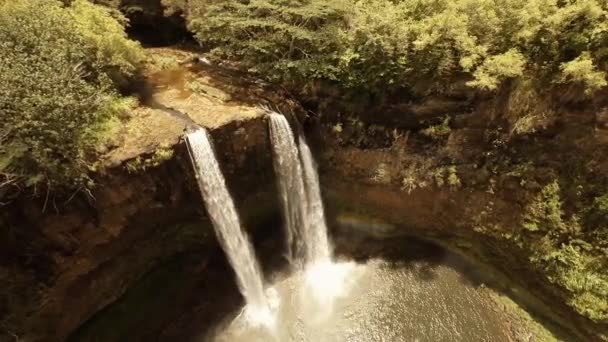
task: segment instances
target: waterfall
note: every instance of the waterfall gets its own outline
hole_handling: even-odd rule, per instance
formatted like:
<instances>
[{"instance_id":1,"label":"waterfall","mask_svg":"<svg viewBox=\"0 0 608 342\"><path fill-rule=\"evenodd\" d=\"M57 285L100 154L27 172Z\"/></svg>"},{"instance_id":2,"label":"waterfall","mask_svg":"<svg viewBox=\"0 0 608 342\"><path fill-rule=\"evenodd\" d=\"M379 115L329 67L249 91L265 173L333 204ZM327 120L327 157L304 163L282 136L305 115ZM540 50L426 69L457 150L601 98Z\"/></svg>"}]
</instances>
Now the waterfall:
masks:
<instances>
[{"instance_id":1,"label":"waterfall","mask_svg":"<svg viewBox=\"0 0 608 342\"><path fill-rule=\"evenodd\" d=\"M293 132L288 122L284 116L276 113L270 113L270 135L274 153L274 167L277 175L286 228L288 251L289 258L293 265L302 268L315 264L330 262L330 250L316 167L309 148L303 136L299 136L297 146Z\"/></svg>"},{"instance_id":2,"label":"waterfall","mask_svg":"<svg viewBox=\"0 0 608 342\"><path fill-rule=\"evenodd\" d=\"M328 262L330 259L330 250L327 233L327 228L324 213L324 209L320 189L317 167L309 147L306 142L304 136L299 136L300 155L302 166L304 183L306 191L306 202L307 218L306 222L307 228L307 260L313 263Z\"/></svg>"},{"instance_id":3,"label":"waterfall","mask_svg":"<svg viewBox=\"0 0 608 342\"><path fill-rule=\"evenodd\" d=\"M186 136L187 144L195 171L198 184L208 213L219 241L227 256L229 261L235 272L239 288L245 299L249 309L260 312L268 312L268 304L264 292L262 276L253 248L241 226L235 206L226 186L225 181L209 140L208 133L204 129L200 128Z\"/></svg>"},{"instance_id":4,"label":"waterfall","mask_svg":"<svg viewBox=\"0 0 608 342\"><path fill-rule=\"evenodd\" d=\"M283 116L276 114L270 114L270 133L274 155L274 166L277 178L283 211L288 251L288 258L292 264L301 261L304 257L305 247L303 234L300 233L304 226L305 212L305 193L303 180L301 176L301 166L298 160L299 156L298 150L294 142L294 138L293 133L287 121Z\"/></svg>"}]
</instances>

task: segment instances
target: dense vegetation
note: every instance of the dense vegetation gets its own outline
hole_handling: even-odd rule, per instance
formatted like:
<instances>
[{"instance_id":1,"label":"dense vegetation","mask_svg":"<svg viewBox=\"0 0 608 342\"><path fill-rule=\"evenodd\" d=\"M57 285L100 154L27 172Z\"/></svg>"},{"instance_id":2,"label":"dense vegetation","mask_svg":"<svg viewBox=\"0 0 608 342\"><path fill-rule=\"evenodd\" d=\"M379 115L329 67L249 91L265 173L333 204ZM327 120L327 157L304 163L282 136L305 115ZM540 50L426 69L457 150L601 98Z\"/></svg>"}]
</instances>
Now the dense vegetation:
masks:
<instances>
[{"instance_id":1,"label":"dense vegetation","mask_svg":"<svg viewBox=\"0 0 608 342\"><path fill-rule=\"evenodd\" d=\"M103 139L104 125L129 102L118 95L117 89L125 84L136 72L142 57L142 52L138 44L127 39L124 30L125 19L121 15L83 0L73 1L69 7L56 0L27 0L19 1L1 0L0 5L0 143L0 199L5 192L41 185L47 189L66 186L77 188L90 185L87 172L92 163L91 154Z\"/></svg>"},{"instance_id":2,"label":"dense vegetation","mask_svg":"<svg viewBox=\"0 0 608 342\"><path fill-rule=\"evenodd\" d=\"M555 0L510 0L498 2L481 0L398 1L380 0L363 1L349 0L257 0L245 1L223 0L162 0L167 13L183 12L196 39L219 59L238 62L239 67L303 93L316 85L315 81L324 81L339 85L347 93L380 95L405 94L413 97L446 92L465 83L471 90L494 91L508 80L516 80L511 109L514 133L527 132L541 125L550 109L543 107L542 95L565 85L579 89L582 97L590 96L607 85L608 55L608 5L598 0L559 1ZM86 180L87 158L98 142L103 123L117 110L115 90L134 74L142 57L137 45L127 39L124 33L125 17L82 0L62 2L49 0L14 2L3 0L1 29L5 38L1 43L2 64L0 102L4 111L0 128L2 142L0 168L4 185L64 184L81 183ZM137 1L93 1L128 11L141 7Z\"/></svg>"},{"instance_id":3,"label":"dense vegetation","mask_svg":"<svg viewBox=\"0 0 608 342\"><path fill-rule=\"evenodd\" d=\"M470 87L483 90L495 90L505 79L524 78L534 80L536 86L546 88L566 83L580 85L590 94L607 85L605 73L608 67L608 36L607 3L599 0L515 0L497 1L475 0L403 0L399 1L383 0L305 0L212 1L189 1L186 7L190 27L198 41L221 58L238 61L249 70L272 80L283 82L295 89L306 86L316 79L331 80L347 88L356 88L379 93L406 89L417 95L445 91L460 79ZM165 1L178 7L180 1Z\"/></svg>"},{"instance_id":4,"label":"dense vegetation","mask_svg":"<svg viewBox=\"0 0 608 342\"><path fill-rule=\"evenodd\" d=\"M499 226L497 231L484 231L483 227L479 231L492 235L501 235L505 238L532 252L529 258L532 264L548 281L557 285L567 293L568 303L580 313L596 321L606 321L608 317L608 257L606 229L608 222L608 208L604 207L606 195L597 196L588 206L574 213L566 214L563 208L562 192L557 181L553 181L545 186L526 207L521 226L511 234L504 234L511 229Z\"/></svg>"},{"instance_id":5,"label":"dense vegetation","mask_svg":"<svg viewBox=\"0 0 608 342\"><path fill-rule=\"evenodd\" d=\"M162 0L168 14L183 13L190 31L203 49L216 58L301 94L311 93L318 84L336 86L343 96L364 94L414 100L463 88L471 94L497 94L507 88L505 108L508 137L536 132L557 109L549 99L552 94L571 95L578 104L593 98L608 86L608 1L597 0ZM143 58L140 46L125 36L126 18L117 12L82 0L0 0L0 203L5 193L26 188L90 187L88 171L94 167L95 151L103 141L108 124L130 103L118 93L138 71ZM606 184L590 177L583 182L567 173L570 167L586 178L589 155L573 157L569 165L547 171L551 179L540 185L534 198L522 206L523 220L514 227L501 226L501 222L484 223L473 228L482 235L504 240L528 252L529 265L545 279L557 285L575 310L597 322L608 322L608 191ZM465 187L453 165L422 177L404 177L403 188L409 190L424 182L454 188ZM447 116L419 132L430 140L446 140L450 135L451 119ZM504 175L519 175L523 184L532 178L534 160L501 169ZM146 1L92 0L130 13L141 12ZM126 165L132 171L155 164L138 158ZM506 155L508 141L496 139L490 143L502 146ZM501 159L498 152L486 159Z\"/></svg>"}]
</instances>

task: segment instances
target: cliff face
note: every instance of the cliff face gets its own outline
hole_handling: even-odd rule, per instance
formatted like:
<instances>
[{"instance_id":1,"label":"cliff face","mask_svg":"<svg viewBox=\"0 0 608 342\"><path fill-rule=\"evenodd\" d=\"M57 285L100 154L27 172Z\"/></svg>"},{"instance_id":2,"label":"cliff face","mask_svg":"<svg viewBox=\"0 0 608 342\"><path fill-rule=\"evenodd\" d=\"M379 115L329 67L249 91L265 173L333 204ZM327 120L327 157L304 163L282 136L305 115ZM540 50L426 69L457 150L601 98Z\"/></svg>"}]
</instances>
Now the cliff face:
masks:
<instances>
[{"instance_id":1,"label":"cliff face","mask_svg":"<svg viewBox=\"0 0 608 342\"><path fill-rule=\"evenodd\" d=\"M180 143L173 147L175 154L173 158L152 169L129 174L122 165L108 171L97 180L98 185L91 194L78 194L67 203L47 203L46 212L42 211L43 199L24 199L11 205L2 215L3 222L8 228L2 249L10 287L2 292L7 327L18 327L9 331L23 339L35 341L61 341L96 312L117 299L146 273L178 254L200 250L203 257L218 253L213 231L207 218L184 145ZM252 230L277 210L272 167L265 120L260 118L242 122L233 122L211 132L228 184L241 214L245 227Z\"/></svg>"},{"instance_id":2,"label":"cliff face","mask_svg":"<svg viewBox=\"0 0 608 342\"><path fill-rule=\"evenodd\" d=\"M574 331L581 340L599 340L607 331L602 309L602 267L586 264L566 267L557 262L548 266L541 262L565 245L580 250L572 241L578 239L594 247L578 256L586 258L605 246L598 242L605 233L605 215L597 204L608 188L606 111L601 103L588 110L566 108L543 133L514 136L501 129L500 103L483 104L474 110L470 101L454 98L392 108L408 114L401 120L394 116L360 121L327 114L323 123L307 121L304 127L319 164L325 203L335 237L360 231L380 239L414 235L437 241L499 271L508 285L503 287L535 310ZM154 48L147 81L142 90L142 103L123 126L114 144L101 157L105 168L94 177L97 184L93 191L57 196L24 197L2 208L0 219L0 280L7 285L0 289L0 338L34 341L63 341L93 316L128 292L151 287L144 284L173 276L171 260L185 258L193 264L180 272L196 274L198 280L167 286L167 294L212 292L202 279L231 279L228 269L208 267L208 261L221 255L200 198L185 147L180 138L185 127L196 124L209 128L228 186L235 199L244 225L254 235L279 233L265 223L280 218L266 120L255 104L278 104L283 111L303 112L288 95L247 78L192 63L194 53ZM179 336L179 329L164 325L180 319L178 311L161 315L147 334L159 332L171 337ZM596 287L573 287L566 281L578 275L577 271L597 276ZM179 296L180 305L187 305L191 297Z\"/></svg>"},{"instance_id":3,"label":"cliff face","mask_svg":"<svg viewBox=\"0 0 608 342\"><path fill-rule=\"evenodd\" d=\"M565 106L554 114L552 123L538 133L516 135L506 130L500 102L493 99L480 102L472 109L457 111L445 107L422 104L405 106L412 115L406 120L383 125L376 119L372 123L336 119L309 127L310 135L317 135L322 181L328 209L340 234L372 226L371 234L384 240L408 234L428 238L457 249L500 270L515 286L530 292L532 298L521 298L523 302L564 325L578 331L580 340L600 340L607 337L606 310L605 243L603 239L608 216L597 207L607 190L606 163L608 132L605 128L605 104L597 103L584 106ZM594 278L593 285L573 285ZM427 120L425 130L417 127ZM430 111L416 110L425 107Z\"/></svg>"},{"instance_id":4,"label":"cliff face","mask_svg":"<svg viewBox=\"0 0 608 342\"><path fill-rule=\"evenodd\" d=\"M78 191L70 194L24 195L0 211L0 295L0 340L17 338L28 341L62 341L97 312L120 297L150 271L178 255L196 252L202 260L219 253L196 183L186 148L181 137L186 126L199 125L208 128L221 166L246 228L253 231L278 210L267 127L263 112L247 102L264 103L263 99L255 99L255 93L261 91L242 79L238 83L239 89L249 89L250 100L224 97L227 76L189 64L194 54L162 49L152 54L164 57L164 61L150 60L148 79L143 86L141 104L121 126L114 139L99 158L103 167L94 177L96 185L91 191Z\"/></svg>"}]
</instances>

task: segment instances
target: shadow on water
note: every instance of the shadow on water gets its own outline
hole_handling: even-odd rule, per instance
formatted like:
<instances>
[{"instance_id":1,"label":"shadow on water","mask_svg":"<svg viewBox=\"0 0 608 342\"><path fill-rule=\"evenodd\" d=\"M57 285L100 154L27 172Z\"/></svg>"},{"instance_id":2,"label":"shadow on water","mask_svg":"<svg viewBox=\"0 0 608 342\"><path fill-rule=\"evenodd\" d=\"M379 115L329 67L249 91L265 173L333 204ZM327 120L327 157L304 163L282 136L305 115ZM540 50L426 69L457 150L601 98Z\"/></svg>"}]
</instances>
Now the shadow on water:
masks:
<instances>
[{"instance_id":1,"label":"shadow on water","mask_svg":"<svg viewBox=\"0 0 608 342\"><path fill-rule=\"evenodd\" d=\"M216 245L204 252L192 252L180 254L161 264L145 276L120 299L97 314L77 331L68 341L202 341L208 333L234 315L244 304L234 280L234 275L220 248ZM381 259L386 267L410 274L422 283L440 282L447 266L459 274L455 281L471 287L492 286L492 279L462 257L428 241L413 237L383 240L349 234L334 236L335 254L339 260L353 260L360 264L366 264ZM289 268L283 253L285 247L278 221L268 220L265 229L256 230L254 243L269 284L288 276ZM577 339L564 338L571 342Z\"/></svg>"},{"instance_id":2,"label":"shadow on water","mask_svg":"<svg viewBox=\"0 0 608 342\"><path fill-rule=\"evenodd\" d=\"M412 237L401 238L388 241L374 239L343 234L334 238L334 244L336 255L340 258L351 259L359 263L365 263L372 259L382 259L387 261L390 267L410 270L423 281L433 281L437 276L435 269L442 265L450 265L449 260L457 260L457 256L450 253L441 247L428 241Z\"/></svg>"},{"instance_id":3,"label":"shadow on water","mask_svg":"<svg viewBox=\"0 0 608 342\"><path fill-rule=\"evenodd\" d=\"M413 236L405 236L389 238L375 238L360 232L350 234L340 231L334 238L336 252L339 257L347 259L353 259L360 263L366 263L374 259L382 259L388 261L390 267L408 269L421 281L430 282L438 280L438 268L447 267L457 272L459 283L474 288L486 287L511 299L524 310L536 321L560 340L567 341L581 341L585 339L578 338L554 319L547 303L542 303L534 296L525 289L519 288L504 275L490 266L451 251L433 242Z\"/></svg>"},{"instance_id":4,"label":"shadow on water","mask_svg":"<svg viewBox=\"0 0 608 342\"><path fill-rule=\"evenodd\" d=\"M373 259L382 259L388 261L391 267L411 270L423 281L432 281L437 278L436 269L441 266L446 266L459 272L462 284L475 287L494 282L484 271L460 255L450 251L436 243L414 236L405 235L400 237L390 238L375 238L360 232L352 232L348 233L341 231L334 234L333 239L335 253L338 257L353 260L359 263L365 263Z\"/></svg>"},{"instance_id":5,"label":"shadow on water","mask_svg":"<svg viewBox=\"0 0 608 342\"><path fill-rule=\"evenodd\" d=\"M76 331L68 340L72 342L81 341L164 341L187 340L185 336L180 336L183 331L180 324L189 316L196 316L200 322L211 325L219 323L223 317L242 306L242 299L233 280L234 277L221 251L217 250L210 256L200 253L188 253L176 255L156 267L125 293L121 298L98 313Z\"/></svg>"}]
</instances>

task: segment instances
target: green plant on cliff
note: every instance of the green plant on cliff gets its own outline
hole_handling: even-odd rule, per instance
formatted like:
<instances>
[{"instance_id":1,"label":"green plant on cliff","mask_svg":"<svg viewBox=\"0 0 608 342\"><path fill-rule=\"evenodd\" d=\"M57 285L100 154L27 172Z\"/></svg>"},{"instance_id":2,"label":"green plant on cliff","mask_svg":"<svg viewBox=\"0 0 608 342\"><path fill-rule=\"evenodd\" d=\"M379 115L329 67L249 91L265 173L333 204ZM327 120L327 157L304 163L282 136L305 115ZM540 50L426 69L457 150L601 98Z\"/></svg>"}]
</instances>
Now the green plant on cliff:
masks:
<instances>
[{"instance_id":1,"label":"green plant on cliff","mask_svg":"<svg viewBox=\"0 0 608 342\"><path fill-rule=\"evenodd\" d=\"M526 78L522 78L512 84L510 95L505 110L505 118L509 121L511 128L510 135L513 136L528 134L536 132L544 128L549 125L555 116L548 100L543 97L540 90L535 88L532 80Z\"/></svg>"},{"instance_id":2,"label":"green plant on cliff","mask_svg":"<svg viewBox=\"0 0 608 342\"><path fill-rule=\"evenodd\" d=\"M573 240L563 244L554 243L545 254L537 253L532 259L533 263L545 274L549 281L560 286L569 293L568 303L582 314L594 320L601 321L608 319L608 276L606 272L608 270L606 256L598 253L592 245L582 240Z\"/></svg>"},{"instance_id":3,"label":"green plant on cliff","mask_svg":"<svg viewBox=\"0 0 608 342\"><path fill-rule=\"evenodd\" d=\"M0 195L9 188L35 187L42 182L47 189L55 187L80 187L88 184L87 167L97 145L104 136L98 133L104 123L124 107L116 103L121 99L115 90L137 72L142 55L139 45L127 39L123 30L124 18L116 18L106 9L82 0L73 1L70 6L64 6L61 2L53 0L30 0L16 1L0 0L0 106L2 113L0 117Z\"/></svg>"},{"instance_id":4,"label":"green plant on cliff","mask_svg":"<svg viewBox=\"0 0 608 342\"><path fill-rule=\"evenodd\" d=\"M559 192L560 190L558 182L554 181L543 188L536 198L528 205L524 220L523 227L529 231L533 232L541 230L552 233L555 232L565 232L567 229L566 225L562 218L563 214L561 207L561 202Z\"/></svg>"},{"instance_id":5,"label":"green plant on cliff","mask_svg":"<svg viewBox=\"0 0 608 342\"><path fill-rule=\"evenodd\" d=\"M566 219L562 207L559 184L555 181L545 186L539 194L531 202L526 209L523 225L527 233L522 233L519 238L524 242L532 253L530 259L533 265L551 282L556 284L568 293L568 303L580 313L594 320L601 321L608 319L608 255L604 249L589 236L584 234L579 218L573 215L570 219Z\"/></svg>"},{"instance_id":6,"label":"green plant on cliff","mask_svg":"<svg viewBox=\"0 0 608 342\"><path fill-rule=\"evenodd\" d=\"M508 78L515 78L523 75L526 59L517 49L510 49L504 53L486 58L481 65L473 72L474 80L467 82L468 85L482 89L493 90L497 89L503 79Z\"/></svg>"},{"instance_id":7,"label":"green plant on cliff","mask_svg":"<svg viewBox=\"0 0 608 342\"><path fill-rule=\"evenodd\" d=\"M608 215L608 193L602 195L595 198L594 201L594 208L600 213L604 215Z\"/></svg>"},{"instance_id":8,"label":"green plant on cliff","mask_svg":"<svg viewBox=\"0 0 608 342\"><path fill-rule=\"evenodd\" d=\"M608 85L605 73L598 70L589 52L583 52L580 56L569 62L562 64L560 68L562 73L562 81L565 82L571 81L578 82L584 85L587 93L590 94Z\"/></svg>"},{"instance_id":9,"label":"green plant on cliff","mask_svg":"<svg viewBox=\"0 0 608 342\"><path fill-rule=\"evenodd\" d=\"M126 170L130 173L136 173L144 171L150 168L158 167L159 166L166 161L172 158L174 152L169 145L162 144L155 150L153 154L146 158L139 156L134 159L127 162L125 166Z\"/></svg>"},{"instance_id":10,"label":"green plant on cliff","mask_svg":"<svg viewBox=\"0 0 608 342\"><path fill-rule=\"evenodd\" d=\"M440 124L434 125L427 128L421 131L422 134L432 138L436 139L450 135L451 129L449 125L450 121L450 117L446 117Z\"/></svg>"}]
</instances>

